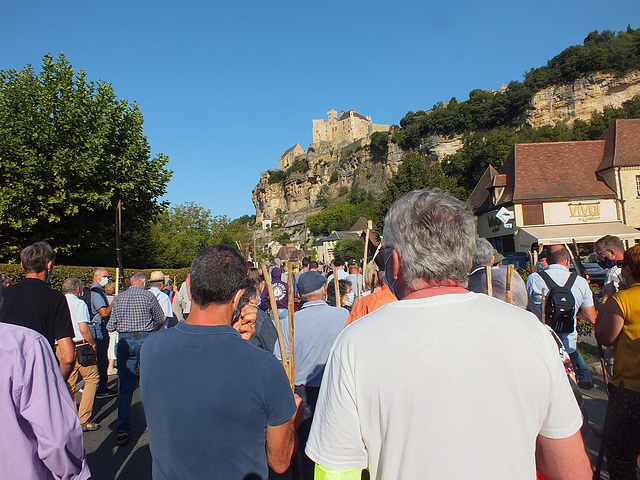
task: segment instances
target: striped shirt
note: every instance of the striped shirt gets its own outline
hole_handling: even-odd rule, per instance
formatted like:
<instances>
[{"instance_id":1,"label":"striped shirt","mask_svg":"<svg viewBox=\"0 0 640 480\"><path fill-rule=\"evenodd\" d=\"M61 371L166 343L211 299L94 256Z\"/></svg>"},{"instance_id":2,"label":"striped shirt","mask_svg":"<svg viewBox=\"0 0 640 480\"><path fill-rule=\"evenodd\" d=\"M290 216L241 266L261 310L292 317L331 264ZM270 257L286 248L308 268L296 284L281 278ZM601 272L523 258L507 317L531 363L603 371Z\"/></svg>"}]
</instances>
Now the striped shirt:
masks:
<instances>
[{"instance_id":1,"label":"striped shirt","mask_svg":"<svg viewBox=\"0 0 640 480\"><path fill-rule=\"evenodd\" d=\"M138 286L132 286L116 296L113 302L112 312L106 328L111 332L116 331L123 333L128 332L147 332L154 331L157 327L157 325L163 322L165 317L164 313L153 293Z\"/></svg>"}]
</instances>

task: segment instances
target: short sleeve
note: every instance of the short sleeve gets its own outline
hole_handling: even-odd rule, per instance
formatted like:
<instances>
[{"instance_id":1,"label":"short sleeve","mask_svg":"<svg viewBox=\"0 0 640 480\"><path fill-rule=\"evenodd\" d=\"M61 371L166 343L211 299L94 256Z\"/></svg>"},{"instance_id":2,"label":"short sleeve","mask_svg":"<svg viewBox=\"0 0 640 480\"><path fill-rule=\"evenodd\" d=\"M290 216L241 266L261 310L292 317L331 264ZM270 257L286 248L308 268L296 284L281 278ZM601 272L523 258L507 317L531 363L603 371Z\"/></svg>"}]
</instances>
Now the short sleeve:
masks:
<instances>
[{"instance_id":1,"label":"short sleeve","mask_svg":"<svg viewBox=\"0 0 640 480\"><path fill-rule=\"evenodd\" d=\"M368 464L368 456L362 439L359 418L355 398L355 391L353 377L350 372L343 367L334 347L326 367L310 433L305 452L314 462L332 470L341 471L366 468Z\"/></svg>"},{"instance_id":2,"label":"short sleeve","mask_svg":"<svg viewBox=\"0 0 640 480\"><path fill-rule=\"evenodd\" d=\"M543 337L545 341L545 351L548 351L549 365L551 377L551 386L549 406L540 433L542 436L553 439L567 438L577 432L582 425L582 416L569 382L563 365L558 354L557 346L550 335L546 335L548 339Z\"/></svg>"},{"instance_id":3,"label":"short sleeve","mask_svg":"<svg viewBox=\"0 0 640 480\"><path fill-rule=\"evenodd\" d=\"M61 293L56 303L54 322L54 338L57 340L68 337L73 338L75 337L68 304L64 296Z\"/></svg>"},{"instance_id":4,"label":"short sleeve","mask_svg":"<svg viewBox=\"0 0 640 480\"><path fill-rule=\"evenodd\" d=\"M589 285L585 279L580 277L576 280L580 280L580 284L581 290L583 294L583 299L580 307L588 308L594 306L593 294L590 289Z\"/></svg>"},{"instance_id":5,"label":"short sleeve","mask_svg":"<svg viewBox=\"0 0 640 480\"><path fill-rule=\"evenodd\" d=\"M296 406L291 388L287 377L283 367L273 356L269 354L265 363L265 371L262 383L262 396L265 406L267 417L267 425L272 426L278 426L283 424L289 420L296 411Z\"/></svg>"}]
</instances>

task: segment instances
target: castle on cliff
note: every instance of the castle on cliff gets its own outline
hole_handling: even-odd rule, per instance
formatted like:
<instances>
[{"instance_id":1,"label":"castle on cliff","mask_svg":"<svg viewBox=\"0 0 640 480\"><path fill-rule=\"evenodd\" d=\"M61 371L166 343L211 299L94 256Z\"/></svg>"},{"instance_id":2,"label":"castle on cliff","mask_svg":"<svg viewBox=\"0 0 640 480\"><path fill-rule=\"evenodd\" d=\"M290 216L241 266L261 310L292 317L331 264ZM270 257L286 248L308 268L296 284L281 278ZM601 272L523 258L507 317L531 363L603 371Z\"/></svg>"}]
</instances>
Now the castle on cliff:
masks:
<instances>
[{"instance_id":1,"label":"castle on cliff","mask_svg":"<svg viewBox=\"0 0 640 480\"><path fill-rule=\"evenodd\" d=\"M313 142L310 146L315 147L322 142L327 142L336 147L349 144L364 138L368 138L375 132L387 132L389 129L389 125L373 124L370 116L364 116L359 114L352 109L346 112L341 110L339 118L337 111L332 109L327 112L327 120L319 119L312 120L313 138ZM279 160L279 169L284 170L290 166L294 160L305 153L305 152L298 142L297 144L283 152Z\"/></svg>"}]
</instances>

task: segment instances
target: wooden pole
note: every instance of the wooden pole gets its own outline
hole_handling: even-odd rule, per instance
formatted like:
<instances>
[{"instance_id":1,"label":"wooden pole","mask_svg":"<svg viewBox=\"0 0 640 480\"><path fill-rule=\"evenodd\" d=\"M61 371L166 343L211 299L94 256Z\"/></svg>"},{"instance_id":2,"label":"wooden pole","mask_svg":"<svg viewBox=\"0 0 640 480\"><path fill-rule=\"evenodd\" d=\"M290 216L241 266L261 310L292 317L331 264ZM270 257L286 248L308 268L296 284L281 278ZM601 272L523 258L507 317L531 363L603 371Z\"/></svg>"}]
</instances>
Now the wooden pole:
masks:
<instances>
[{"instance_id":1,"label":"wooden pole","mask_svg":"<svg viewBox=\"0 0 640 480\"><path fill-rule=\"evenodd\" d=\"M364 256L362 264L362 271L363 279L367 263L368 253L369 233L370 231L368 227L367 227L366 231L364 249ZM360 277L356 277L358 278L358 296L362 295L362 287L366 288L366 278L362 285L360 285Z\"/></svg>"},{"instance_id":2,"label":"wooden pole","mask_svg":"<svg viewBox=\"0 0 640 480\"><path fill-rule=\"evenodd\" d=\"M293 390L295 386L295 376L294 353L294 288L293 284L294 280L293 270L293 266L292 262L287 262L288 284L288 311L289 333L289 361L290 381L292 389Z\"/></svg>"},{"instance_id":3,"label":"wooden pole","mask_svg":"<svg viewBox=\"0 0 640 480\"><path fill-rule=\"evenodd\" d=\"M493 296L492 283L492 278L491 265L487 265L484 267L485 271L486 281L487 295L489 296Z\"/></svg>"},{"instance_id":4,"label":"wooden pole","mask_svg":"<svg viewBox=\"0 0 640 480\"><path fill-rule=\"evenodd\" d=\"M340 291L339 286L339 281L337 273L337 270L334 265L333 270L333 281L335 290L336 302L336 307L341 307Z\"/></svg>"},{"instance_id":5,"label":"wooden pole","mask_svg":"<svg viewBox=\"0 0 640 480\"><path fill-rule=\"evenodd\" d=\"M118 267L124 274L121 245L121 200L118 200L116 208L115 216L116 244L116 251Z\"/></svg>"},{"instance_id":6,"label":"wooden pole","mask_svg":"<svg viewBox=\"0 0 640 480\"><path fill-rule=\"evenodd\" d=\"M542 287L541 296L541 303L542 319L542 323L546 325L546 289Z\"/></svg>"},{"instance_id":7,"label":"wooden pole","mask_svg":"<svg viewBox=\"0 0 640 480\"><path fill-rule=\"evenodd\" d=\"M506 303L512 303L513 299L512 283L512 279L514 270L514 264L508 264L507 269L505 287L505 299Z\"/></svg>"},{"instance_id":8,"label":"wooden pole","mask_svg":"<svg viewBox=\"0 0 640 480\"><path fill-rule=\"evenodd\" d=\"M292 379L290 375L289 363L288 361L284 344L284 340L277 307L270 276L265 263L261 261L261 266L265 283L266 285L269 297L272 313L276 327L281 356L281 361L291 385L292 383Z\"/></svg>"}]
</instances>

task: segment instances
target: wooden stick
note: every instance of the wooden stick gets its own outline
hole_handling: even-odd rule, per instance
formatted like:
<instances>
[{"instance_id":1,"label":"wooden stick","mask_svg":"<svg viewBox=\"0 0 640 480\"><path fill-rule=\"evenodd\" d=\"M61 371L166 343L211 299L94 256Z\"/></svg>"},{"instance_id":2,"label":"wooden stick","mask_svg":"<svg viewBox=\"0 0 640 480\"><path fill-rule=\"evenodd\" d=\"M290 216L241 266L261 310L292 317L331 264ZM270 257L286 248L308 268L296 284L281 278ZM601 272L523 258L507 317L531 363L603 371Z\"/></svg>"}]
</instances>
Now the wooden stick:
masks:
<instances>
[{"instance_id":1,"label":"wooden stick","mask_svg":"<svg viewBox=\"0 0 640 480\"><path fill-rule=\"evenodd\" d=\"M261 266L270 301L270 304L276 327L281 356L281 361L291 385L292 379L290 375L289 363L287 358L281 326L275 297L270 276L265 263L261 261Z\"/></svg>"},{"instance_id":2,"label":"wooden stick","mask_svg":"<svg viewBox=\"0 0 640 480\"><path fill-rule=\"evenodd\" d=\"M293 266L292 262L287 262L288 281L289 279L288 288L288 310L289 332L289 360L290 380L292 389L294 389L295 383L294 349L294 291L293 284L294 280L293 271Z\"/></svg>"},{"instance_id":3,"label":"wooden stick","mask_svg":"<svg viewBox=\"0 0 640 480\"><path fill-rule=\"evenodd\" d=\"M364 256L362 264L362 271L363 277L366 268L367 262L368 253L369 233L369 228L367 227L366 231L364 249ZM356 277L358 278L358 295L359 297L362 293L361 287L365 287L360 285L360 277ZM366 284L366 280L365 278L365 282Z\"/></svg>"},{"instance_id":4,"label":"wooden stick","mask_svg":"<svg viewBox=\"0 0 640 480\"><path fill-rule=\"evenodd\" d=\"M485 271L486 280L487 294L489 296L493 296L492 283L492 278L491 265L487 265L484 267Z\"/></svg>"},{"instance_id":5,"label":"wooden stick","mask_svg":"<svg viewBox=\"0 0 640 480\"><path fill-rule=\"evenodd\" d=\"M333 281L335 290L336 302L336 307L341 307L340 291L339 286L339 281L336 268L334 265L333 270Z\"/></svg>"},{"instance_id":6,"label":"wooden stick","mask_svg":"<svg viewBox=\"0 0 640 480\"><path fill-rule=\"evenodd\" d=\"M512 303L513 299L512 282L512 278L514 270L514 264L508 264L507 267L506 279L505 288L505 299L506 303Z\"/></svg>"},{"instance_id":7,"label":"wooden stick","mask_svg":"<svg viewBox=\"0 0 640 480\"><path fill-rule=\"evenodd\" d=\"M541 296L541 301L542 319L542 323L546 325L546 289L542 287Z\"/></svg>"}]
</instances>

